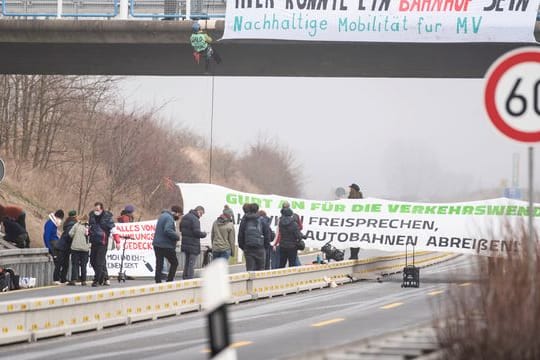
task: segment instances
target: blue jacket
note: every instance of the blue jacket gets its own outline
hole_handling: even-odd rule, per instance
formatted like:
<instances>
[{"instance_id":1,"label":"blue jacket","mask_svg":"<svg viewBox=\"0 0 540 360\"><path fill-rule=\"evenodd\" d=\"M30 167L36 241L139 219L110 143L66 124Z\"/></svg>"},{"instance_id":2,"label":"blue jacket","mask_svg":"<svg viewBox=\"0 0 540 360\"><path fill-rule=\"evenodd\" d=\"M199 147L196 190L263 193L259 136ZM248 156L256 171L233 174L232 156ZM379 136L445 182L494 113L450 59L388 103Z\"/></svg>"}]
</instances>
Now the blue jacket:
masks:
<instances>
[{"instance_id":1,"label":"blue jacket","mask_svg":"<svg viewBox=\"0 0 540 360\"><path fill-rule=\"evenodd\" d=\"M190 212L183 217L181 221L180 226L182 237L181 251L196 255L200 254L200 239L206 237L206 233L200 231L200 221L197 212L194 210L190 210Z\"/></svg>"},{"instance_id":2,"label":"blue jacket","mask_svg":"<svg viewBox=\"0 0 540 360\"><path fill-rule=\"evenodd\" d=\"M161 213L161 214L157 221L156 228L153 241L152 246L162 248L175 249L177 241L179 241L179 237L176 232L174 220L172 213L166 210Z\"/></svg>"},{"instance_id":3,"label":"blue jacket","mask_svg":"<svg viewBox=\"0 0 540 360\"><path fill-rule=\"evenodd\" d=\"M43 236L45 246L48 248L50 253L52 254L53 250L54 250L51 241L57 241L59 238L57 232L57 227L55 223L50 219L45 223L44 227L44 231Z\"/></svg>"}]
</instances>

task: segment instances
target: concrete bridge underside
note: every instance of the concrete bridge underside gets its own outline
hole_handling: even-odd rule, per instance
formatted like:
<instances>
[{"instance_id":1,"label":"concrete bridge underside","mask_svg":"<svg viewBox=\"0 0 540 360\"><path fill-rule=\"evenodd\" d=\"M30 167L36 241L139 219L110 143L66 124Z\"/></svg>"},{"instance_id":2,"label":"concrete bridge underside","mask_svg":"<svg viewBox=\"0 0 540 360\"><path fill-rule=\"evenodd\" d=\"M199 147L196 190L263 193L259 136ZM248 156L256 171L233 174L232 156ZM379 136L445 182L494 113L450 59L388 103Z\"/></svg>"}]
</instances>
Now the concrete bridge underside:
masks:
<instances>
[{"instance_id":1,"label":"concrete bridge underside","mask_svg":"<svg viewBox=\"0 0 540 360\"><path fill-rule=\"evenodd\" d=\"M203 66L194 64L188 41L191 27L191 22L152 21L148 22L136 21L4 20L0 21L0 73L9 74L154 75L177 76L192 76L205 75ZM252 40L248 41L220 41L214 46L223 58L223 63L213 68L212 73L221 76L286 76L309 77L405 77L476 78L483 77L490 64L500 55L508 50L531 44L503 43L444 43L434 44L412 43L351 43ZM215 29L209 33L215 38L220 38L223 31L223 21L217 21ZM540 27L537 23L535 34L540 39Z\"/></svg>"}]
</instances>

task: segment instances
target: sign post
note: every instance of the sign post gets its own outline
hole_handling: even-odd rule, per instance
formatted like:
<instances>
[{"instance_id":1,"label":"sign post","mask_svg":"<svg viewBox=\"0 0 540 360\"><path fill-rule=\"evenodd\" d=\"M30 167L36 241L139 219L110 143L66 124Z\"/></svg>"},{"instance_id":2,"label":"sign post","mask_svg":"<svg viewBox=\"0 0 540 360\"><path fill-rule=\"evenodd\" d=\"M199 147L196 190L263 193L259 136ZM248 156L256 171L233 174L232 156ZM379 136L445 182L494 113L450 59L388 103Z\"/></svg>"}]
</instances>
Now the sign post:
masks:
<instances>
[{"instance_id":1,"label":"sign post","mask_svg":"<svg viewBox=\"0 0 540 360\"><path fill-rule=\"evenodd\" d=\"M507 53L502 56L491 66L486 75L486 82L484 96L484 101L487 113L494 126L505 135L514 140L527 143L540 142L540 47L525 47ZM535 285L536 239L533 224L534 209L533 204L533 146L528 146L529 211L528 232L528 246L529 272L532 282L532 292Z\"/></svg>"}]
</instances>

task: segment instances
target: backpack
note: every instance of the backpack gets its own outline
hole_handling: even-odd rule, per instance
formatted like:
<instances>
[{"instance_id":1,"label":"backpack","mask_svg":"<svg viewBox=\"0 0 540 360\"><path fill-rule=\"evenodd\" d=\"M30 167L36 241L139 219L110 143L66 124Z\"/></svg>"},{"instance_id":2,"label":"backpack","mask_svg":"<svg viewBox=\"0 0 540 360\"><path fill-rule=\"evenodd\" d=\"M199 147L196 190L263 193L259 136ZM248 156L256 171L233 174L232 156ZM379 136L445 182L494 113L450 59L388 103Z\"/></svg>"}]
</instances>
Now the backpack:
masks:
<instances>
[{"instance_id":1,"label":"backpack","mask_svg":"<svg viewBox=\"0 0 540 360\"><path fill-rule=\"evenodd\" d=\"M245 237L245 243L246 247L255 248L262 248L264 245L264 239L262 227L262 222L260 217L255 220L248 220L244 231Z\"/></svg>"},{"instance_id":2,"label":"backpack","mask_svg":"<svg viewBox=\"0 0 540 360\"><path fill-rule=\"evenodd\" d=\"M20 289L19 282L19 275L16 275L12 269L10 269L4 268L0 273L0 292L3 292L12 290L16 290Z\"/></svg>"}]
</instances>

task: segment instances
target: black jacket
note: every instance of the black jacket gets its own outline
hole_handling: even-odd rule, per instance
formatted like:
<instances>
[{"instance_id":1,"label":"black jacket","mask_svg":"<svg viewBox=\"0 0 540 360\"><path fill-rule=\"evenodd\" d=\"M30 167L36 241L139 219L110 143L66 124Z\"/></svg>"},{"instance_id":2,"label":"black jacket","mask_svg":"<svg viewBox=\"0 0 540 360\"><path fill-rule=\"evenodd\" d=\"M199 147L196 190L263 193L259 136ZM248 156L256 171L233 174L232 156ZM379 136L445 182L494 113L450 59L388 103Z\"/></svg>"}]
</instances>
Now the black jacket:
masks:
<instances>
[{"instance_id":1,"label":"black jacket","mask_svg":"<svg viewBox=\"0 0 540 360\"><path fill-rule=\"evenodd\" d=\"M12 242L14 242L18 236L27 232L19 223L7 217L6 216L3 220L5 235L5 240Z\"/></svg>"},{"instance_id":2,"label":"black jacket","mask_svg":"<svg viewBox=\"0 0 540 360\"><path fill-rule=\"evenodd\" d=\"M245 241L245 229L247 221L257 221L261 217L254 213L248 213L242 218L239 226L238 237L238 246L244 251L246 250ZM261 220L262 227L262 231L264 239L264 248L268 248L271 241L271 231L268 222Z\"/></svg>"},{"instance_id":3,"label":"black jacket","mask_svg":"<svg viewBox=\"0 0 540 360\"><path fill-rule=\"evenodd\" d=\"M279 245L285 249L296 249L298 241L303 238L303 235L299 229L299 227L292 215L288 216L281 216L279 223L279 230L281 238Z\"/></svg>"},{"instance_id":4,"label":"black jacket","mask_svg":"<svg viewBox=\"0 0 540 360\"><path fill-rule=\"evenodd\" d=\"M63 225L63 231L59 239L56 244L56 249L64 251L68 251L71 249L72 239L69 235L69 232L73 226L77 223L77 219L74 217L68 217L65 221Z\"/></svg>"},{"instance_id":5,"label":"black jacket","mask_svg":"<svg viewBox=\"0 0 540 360\"><path fill-rule=\"evenodd\" d=\"M200 239L206 237L206 233L202 232L200 229L200 221L197 212L194 210L190 210L190 212L183 217L180 223L180 230L182 235L181 246L181 251L196 255L200 254Z\"/></svg>"},{"instance_id":6,"label":"black jacket","mask_svg":"<svg viewBox=\"0 0 540 360\"><path fill-rule=\"evenodd\" d=\"M89 216L89 239L91 244L98 245L107 245L109 236L112 230L115 226L112 213L104 211L97 217L94 212L91 212Z\"/></svg>"}]
</instances>

